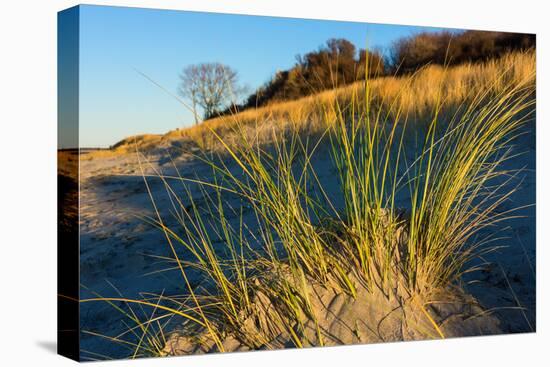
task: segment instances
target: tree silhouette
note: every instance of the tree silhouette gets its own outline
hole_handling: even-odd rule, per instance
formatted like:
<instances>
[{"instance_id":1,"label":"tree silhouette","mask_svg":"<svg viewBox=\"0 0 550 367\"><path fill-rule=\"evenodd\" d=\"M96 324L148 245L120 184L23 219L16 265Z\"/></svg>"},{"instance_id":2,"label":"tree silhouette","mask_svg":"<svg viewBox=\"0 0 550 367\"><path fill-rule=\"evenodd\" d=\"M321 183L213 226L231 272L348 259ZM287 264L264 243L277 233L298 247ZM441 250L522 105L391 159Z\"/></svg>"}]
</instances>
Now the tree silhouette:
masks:
<instances>
[{"instance_id":1,"label":"tree silhouette","mask_svg":"<svg viewBox=\"0 0 550 367\"><path fill-rule=\"evenodd\" d=\"M229 66L218 63L202 63L185 67L180 75L180 81L178 93L190 101L194 113L195 124L199 123L198 107L202 108L204 120L215 115L220 111L233 105L243 90L238 84L238 76L236 71Z\"/></svg>"}]
</instances>

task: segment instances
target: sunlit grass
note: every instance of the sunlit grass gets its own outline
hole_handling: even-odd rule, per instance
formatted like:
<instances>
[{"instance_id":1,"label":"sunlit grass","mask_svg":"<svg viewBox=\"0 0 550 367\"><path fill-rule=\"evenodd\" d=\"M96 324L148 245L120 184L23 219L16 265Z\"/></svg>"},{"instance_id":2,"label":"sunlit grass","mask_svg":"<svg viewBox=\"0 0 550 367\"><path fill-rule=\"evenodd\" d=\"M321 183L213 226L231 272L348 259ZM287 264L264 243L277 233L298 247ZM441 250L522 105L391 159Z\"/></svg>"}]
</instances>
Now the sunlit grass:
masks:
<instances>
[{"instance_id":1,"label":"sunlit grass","mask_svg":"<svg viewBox=\"0 0 550 367\"><path fill-rule=\"evenodd\" d=\"M508 86L520 83L535 72L535 51L527 51L508 54L500 58L483 63L464 64L447 68L437 65L428 65L411 76L394 77L390 76L382 77L371 80L369 90L371 104L395 110L395 105L399 105L402 114L407 115L412 120L422 120L430 119L435 107L452 109L475 97L475 91L483 90L495 95L502 93ZM155 139L156 142L186 139L208 149L220 147L217 140L208 131L215 130L229 144L234 140L240 140L233 132L236 118L243 126L245 131L267 142L271 139L270 127L275 124L280 129L284 129L291 125L295 125L305 132L311 134L323 131L326 118L323 107L337 100L343 105L349 104L354 97L364 98L364 89L362 81L354 84L326 91L296 100L274 103L264 107L249 110L233 115L208 120L198 126L175 130Z\"/></svg>"},{"instance_id":2,"label":"sunlit grass","mask_svg":"<svg viewBox=\"0 0 550 367\"><path fill-rule=\"evenodd\" d=\"M445 337L443 330L425 308L425 300L432 292L456 285L472 259L492 250L493 238L482 235L482 231L514 216L514 210L496 210L512 195L514 173L503 169L501 165L515 154L510 146L534 111L534 54L522 52L484 65L467 65L444 70L434 65L405 78L377 79L316 96L208 122L183 134L200 136L202 144L214 148L194 156L212 170L209 180L181 175L174 164L177 176L165 176L149 163L136 143L134 147L155 214L147 220L161 230L171 251L170 267L177 270L188 293L185 298L163 296L135 299L94 297L83 302L116 301L152 310L140 319L136 312L120 311L129 320L132 342L120 336L110 338L133 348L132 356L165 355L166 330L160 322L169 317L181 318L188 337L205 350L226 351L228 339L250 349L282 347L281 338L289 340L296 347L326 344L329 337L320 325L313 284L355 299L380 292L387 298L398 297L427 321L416 326L424 338ZM312 158L327 145L339 179L339 199L328 195ZM153 179L161 180L169 197L178 226L167 226L148 183ZM253 214L254 227L244 220L245 209ZM407 206L399 207L396 200L406 192ZM190 280L190 271L202 280L198 285ZM419 134L418 145L409 144L412 135ZM146 176L145 167L154 173Z\"/></svg>"}]
</instances>

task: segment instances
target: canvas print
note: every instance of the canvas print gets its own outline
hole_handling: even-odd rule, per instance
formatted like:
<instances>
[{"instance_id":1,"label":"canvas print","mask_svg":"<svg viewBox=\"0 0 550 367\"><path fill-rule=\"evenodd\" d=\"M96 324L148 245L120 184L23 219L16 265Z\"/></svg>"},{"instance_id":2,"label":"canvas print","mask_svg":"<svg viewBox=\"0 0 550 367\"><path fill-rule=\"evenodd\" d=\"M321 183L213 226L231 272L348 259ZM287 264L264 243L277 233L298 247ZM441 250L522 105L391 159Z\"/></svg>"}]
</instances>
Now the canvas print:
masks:
<instances>
[{"instance_id":1,"label":"canvas print","mask_svg":"<svg viewBox=\"0 0 550 367\"><path fill-rule=\"evenodd\" d=\"M536 38L534 34L336 21L83 5L58 13L58 238L58 346L60 354L82 361L317 347L536 332L535 155L536 103Z\"/></svg>"}]
</instances>

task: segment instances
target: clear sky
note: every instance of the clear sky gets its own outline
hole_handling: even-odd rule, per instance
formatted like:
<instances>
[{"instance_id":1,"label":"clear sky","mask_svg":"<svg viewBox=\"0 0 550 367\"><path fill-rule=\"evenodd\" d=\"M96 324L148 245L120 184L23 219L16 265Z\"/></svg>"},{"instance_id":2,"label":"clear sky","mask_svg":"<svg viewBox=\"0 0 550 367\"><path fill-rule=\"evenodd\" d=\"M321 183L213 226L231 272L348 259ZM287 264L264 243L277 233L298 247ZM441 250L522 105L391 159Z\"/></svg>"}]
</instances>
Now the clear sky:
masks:
<instances>
[{"instance_id":1,"label":"clear sky","mask_svg":"<svg viewBox=\"0 0 550 367\"><path fill-rule=\"evenodd\" d=\"M350 22L283 18L117 7L93 6L80 6L80 147L106 147L130 135L144 133L163 133L176 128L188 126L193 122L192 115L179 103L141 75L136 70L143 72L170 91L176 93L180 72L186 65L203 62L221 62L238 70L240 81L253 90L265 82L277 71L293 67L296 55L314 50L331 38L346 38L359 48L372 47L387 47L396 39L422 31L436 31L441 29L435 28L373 24Z\"/></svg>"}]
</instances>

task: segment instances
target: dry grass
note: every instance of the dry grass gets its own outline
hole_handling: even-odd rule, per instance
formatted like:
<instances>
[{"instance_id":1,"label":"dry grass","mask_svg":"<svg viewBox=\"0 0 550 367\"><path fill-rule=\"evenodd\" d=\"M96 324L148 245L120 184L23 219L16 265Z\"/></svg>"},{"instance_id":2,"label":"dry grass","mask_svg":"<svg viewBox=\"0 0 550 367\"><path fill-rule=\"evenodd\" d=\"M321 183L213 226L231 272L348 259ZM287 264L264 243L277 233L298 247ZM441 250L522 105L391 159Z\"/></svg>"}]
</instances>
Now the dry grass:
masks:
<instances>
[{"instance_id":1,"label":"dry grass","mask_svg":"<svg viewBox=\"0 0 550 367\"><path fill-rule=\"evenodd\" d=\"M422 120L438 106L443 109L468 102L467 98L472 98L472 91L491 89L492 94L499 94L509 85L513 85L531 78L534 84L535 52L510 53L499 59L482 64L466 64L449 68L433 65L427 66L411 76L395 77L383 77L370 81L370 88L374 103L393 110L390 104L401 106L403 115ZM214 130L229 143L235 138L234 127L237 124L246 126L250 133L265 141L269 141L273 124L282 130L291 126L296 127L309 133L316 133L323 130L325 118L323 107L337 100L343 105L351 101L352 95L364 100L364 86L362 81L356 84L320 93L292 101L276 103L268 106L244 111L234 115L212 119L194 127L172 131L161 138L150 139L151 144L159 143L159 140L188 139L205 148L220 147L210 130Z\"/></svg>"}]
</instances>

